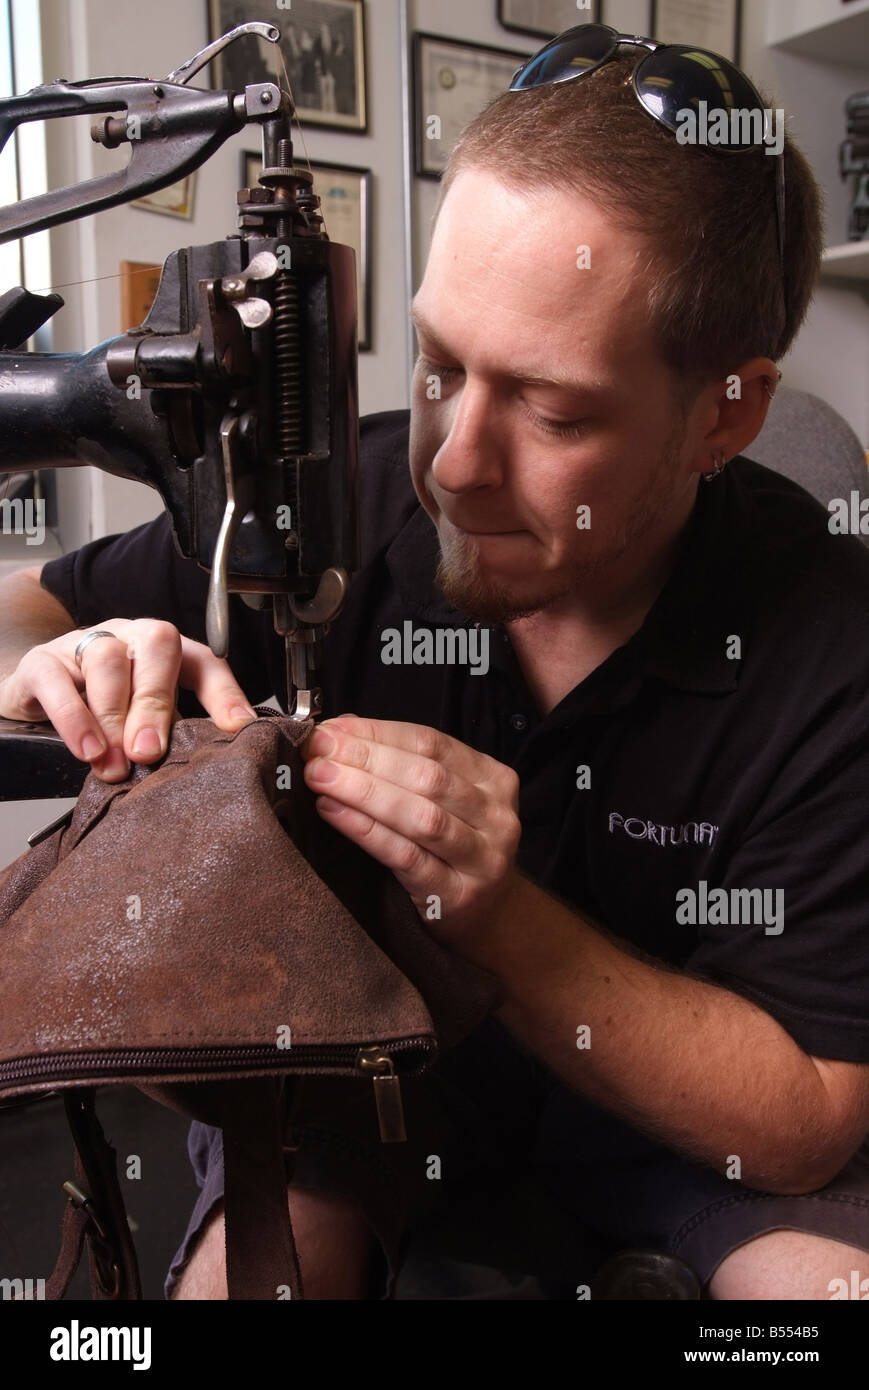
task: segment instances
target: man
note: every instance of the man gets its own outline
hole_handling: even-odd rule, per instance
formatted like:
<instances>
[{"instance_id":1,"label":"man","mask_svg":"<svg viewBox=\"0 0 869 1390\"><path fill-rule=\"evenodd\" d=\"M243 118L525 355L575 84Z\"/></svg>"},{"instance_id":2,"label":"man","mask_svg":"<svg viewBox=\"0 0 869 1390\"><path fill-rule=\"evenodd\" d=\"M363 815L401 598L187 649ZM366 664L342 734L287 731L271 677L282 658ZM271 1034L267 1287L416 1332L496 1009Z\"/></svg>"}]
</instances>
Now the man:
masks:
<instances>
[{"instance_id":1,"label":"man","mask_svg":"<svg viewBox=\"0 0 869 1390\"><path fill-rule=\"evenodd\" d=\"M648 1244L682 1256L714 1299L829 1298L834 1279L869 1276L869 1042L866 854L861 853L869 783L869 559L856 541L830 536L824 511L798 487L739 457L761 429L781 358L801 322L817 274L820 234L816 188L801 156L787 144L785 260L778 263L772 160L684 147L643 112L627 82L638 54L630 49L582 81L505 95L466 131L449 165L425 279L413 306L421 349L414 376L409 448L403 414L374 418L363 426L363 565L327 645L326 709L346 712L320 726L306 746L306 776L322 816L395 872L439 941L496 974L505 992L497 1020L460 1047L412 1100L425 1142L395 1163L395 1201L364 1195L332 1151L302 1150L290 1200L309 1295L356 1298L374 1290L378 1249L393 1273L427 1197L421 1154L437 1153L464 1181L525 1164L562 1208L614 1249ZM190 691L224 730L242 728L255 701L280 688L280 655L265 618L237 606L229 668L202 647L205 578L176 554L165 519L6 581L0 715L51 719L73 751L110 781L163 753L175 704L191 713ZM173 1274L178 1297L224 1297L219 1143L200 1127L193 1144L203 1192ZM462 628L478 666L430 665L413 632ZM113 630L122 640L90 642L76 668L73 623ZM418 662L394 665L396 635L409 621ZM352 1102L333 1121L338 1135L355 1125Z\"/></svg>"}]
</instances>

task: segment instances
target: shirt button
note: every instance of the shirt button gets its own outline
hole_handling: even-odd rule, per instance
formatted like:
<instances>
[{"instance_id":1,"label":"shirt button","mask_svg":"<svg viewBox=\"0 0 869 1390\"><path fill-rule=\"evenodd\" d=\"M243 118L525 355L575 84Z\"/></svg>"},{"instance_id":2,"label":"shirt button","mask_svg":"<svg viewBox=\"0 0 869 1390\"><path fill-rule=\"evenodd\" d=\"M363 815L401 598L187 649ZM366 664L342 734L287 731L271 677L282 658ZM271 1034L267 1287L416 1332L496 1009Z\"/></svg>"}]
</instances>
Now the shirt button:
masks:
<instances>
[{"instance_id":1,"label":"shirt button","mask_svg":"<svg viewBox=\"0 0 869 1390\"><path fill-rule=\"evenodd\" d=\"M512 729L518 733L522 733L527 729L528 723L527 717L520 713L516 713L511 716L509 721Z\"/></svg>"}]
</instances>

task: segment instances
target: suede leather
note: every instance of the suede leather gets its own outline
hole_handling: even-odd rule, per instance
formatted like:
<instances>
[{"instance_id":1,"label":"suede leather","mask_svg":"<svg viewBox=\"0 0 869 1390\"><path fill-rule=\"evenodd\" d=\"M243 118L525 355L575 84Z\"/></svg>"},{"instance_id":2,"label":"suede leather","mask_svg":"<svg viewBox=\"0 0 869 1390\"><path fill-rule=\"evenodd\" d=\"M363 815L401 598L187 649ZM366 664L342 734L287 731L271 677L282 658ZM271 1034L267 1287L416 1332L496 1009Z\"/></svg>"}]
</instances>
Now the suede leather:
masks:
<instances>
[{"instance_id":1,"label":"suede leather","mask_svg":"<svg viewBox=\"0 0 869 1390\"><path fill-rule=\"evenodd\" d=\"M204 718L176 722L166 756L156 767L134 767L126 782L108 785L89 775L69 821L0 874L0 1094L7 1098L63 1088L87 1205L66 1207L58 1264L47 1286L50 1298L64 1297L87 1234L95 1298L140 1298L140 1281L117 1175L117 1158L95 1118L94 1086L127 1082L182 1113L223 1129L226 1163L226 1266L230 1300L304 1296L286 1194L288 1159L282 1141L285 1078L294 1074L355 1075L358 1048L377 1045L389 1053L395 1073L420 1071L479 1022L499 998L491 976L449 955L421 926L416 910L393 876L320 820L304 782L300 747L314 722L264 716L231 736Z\"/></svg>"},{"instance_id":2,"label":"suede leather","mask_svg":"<svg viewBox=\"0 0 869 1390\"><path fill-rule=\"evenodd\" d=\"M130 1081L144 1086L217 1080L228 1074L205 1063L141 1072L120 1064L94 1068L82 1054L256 1045L278 1048L279 1029L289 1025L291 1046L279 1051L282 1070L329 1073L331 1065L302 1065L293 1048L376 1045L417 1038L419 1047L394 1054L396 1070L419 1069L473 1028L498 999L492 977L449 954L425 931L409 898L392 875L322 822L304 783L300 747L313 725L279 716L259 719L234 735L221 733L208 718L176 722L166 757L154 768L135 767L126 782L108 785L89 775L68 826L23 855L0 876L0 1064L29 1057L82 1056L81 1066L66 1081L32 1074L0 1088L8 1097L75 1084ZM177 1091L177 1106L207 1122L215 1114L206 1085ZM275 1073L241 1059L230 1073L234 1078ZM291 789L278 789L278 768L290 769Z\"/></svg>"}]
</instances>

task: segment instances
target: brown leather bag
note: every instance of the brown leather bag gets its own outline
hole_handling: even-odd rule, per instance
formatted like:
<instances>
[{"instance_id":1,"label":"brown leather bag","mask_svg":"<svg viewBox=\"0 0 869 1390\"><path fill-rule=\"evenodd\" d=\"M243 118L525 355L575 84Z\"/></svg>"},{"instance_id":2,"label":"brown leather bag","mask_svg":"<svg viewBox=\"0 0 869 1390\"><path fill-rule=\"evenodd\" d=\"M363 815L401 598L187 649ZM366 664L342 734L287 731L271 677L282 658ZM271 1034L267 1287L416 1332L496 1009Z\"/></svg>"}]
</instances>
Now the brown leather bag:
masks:
<instances>
[{"instance_id":1,"label":"brown leather bag","mask_svg":"<svg viewBox=\"0 0 869 1390\"><path fill-rule=\"evenodd\" d=\"M0 1099L62 1090L76 1145L77 1184L69 1183L61 1254L46 1296L63 1298L88 1235L92 1283L97 1298L141 1298L139 1277L117 1176L116 1156L103 1135L94 1108L95 1087L129 1083L188 1116L224 1128L229 1298L275 1298L281 1286L303 1296L285 1194L288 1177L282 1145L285 1078L307 1074L368 1077L385 1143L404 1138L399 1081L432 1065L439 1050L464 1038L498 1001L494 980L437 945L394 876L322 821L305 784L300 749L313 724L261 710L263 716L232 736L205 718L176 722L167 755L155 768L135 767L126 782L109 785L90 775L67 821L0 874Z\"/></svg>"}]
</instances>

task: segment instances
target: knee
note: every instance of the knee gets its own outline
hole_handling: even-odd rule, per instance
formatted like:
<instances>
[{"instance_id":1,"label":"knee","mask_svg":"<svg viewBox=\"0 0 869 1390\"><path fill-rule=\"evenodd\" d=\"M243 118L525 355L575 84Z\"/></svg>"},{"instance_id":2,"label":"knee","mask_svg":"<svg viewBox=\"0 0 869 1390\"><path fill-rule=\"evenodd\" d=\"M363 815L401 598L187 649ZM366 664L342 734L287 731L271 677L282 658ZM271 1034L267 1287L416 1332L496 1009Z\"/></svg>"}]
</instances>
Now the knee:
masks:
<instances>
[{"instance_id":1,"label":"knee","mask_svg":"<svg viewBox=\"0 0 869 1390\"><path fill-rule=\"evenodd\" d=\"M331 1193L291 1188L287 1196L305 1297L314 1300L364 1299L368 1296L377 1246L368 1224L355 1203ZM221 1206L212 1213L172 1294L173 1300L227 1300L227 1290L224 1212Z\"/></svg>"},{"instance_id":2,"label":"knee","mask_svg":"<svg viewBox=\"0 0 869 1390\"><path fill-rule=\"evenodd\" d=\"M707 1285L708 1297L720 1300L820 1300L854 1296L839 1290L859 1288L865 1278L865 1296L869 1298L869 1252L829 1238L790 1229L777 1229L755 1238L731 1251L720 1264Z\"/></svg>"}]
</instances>

